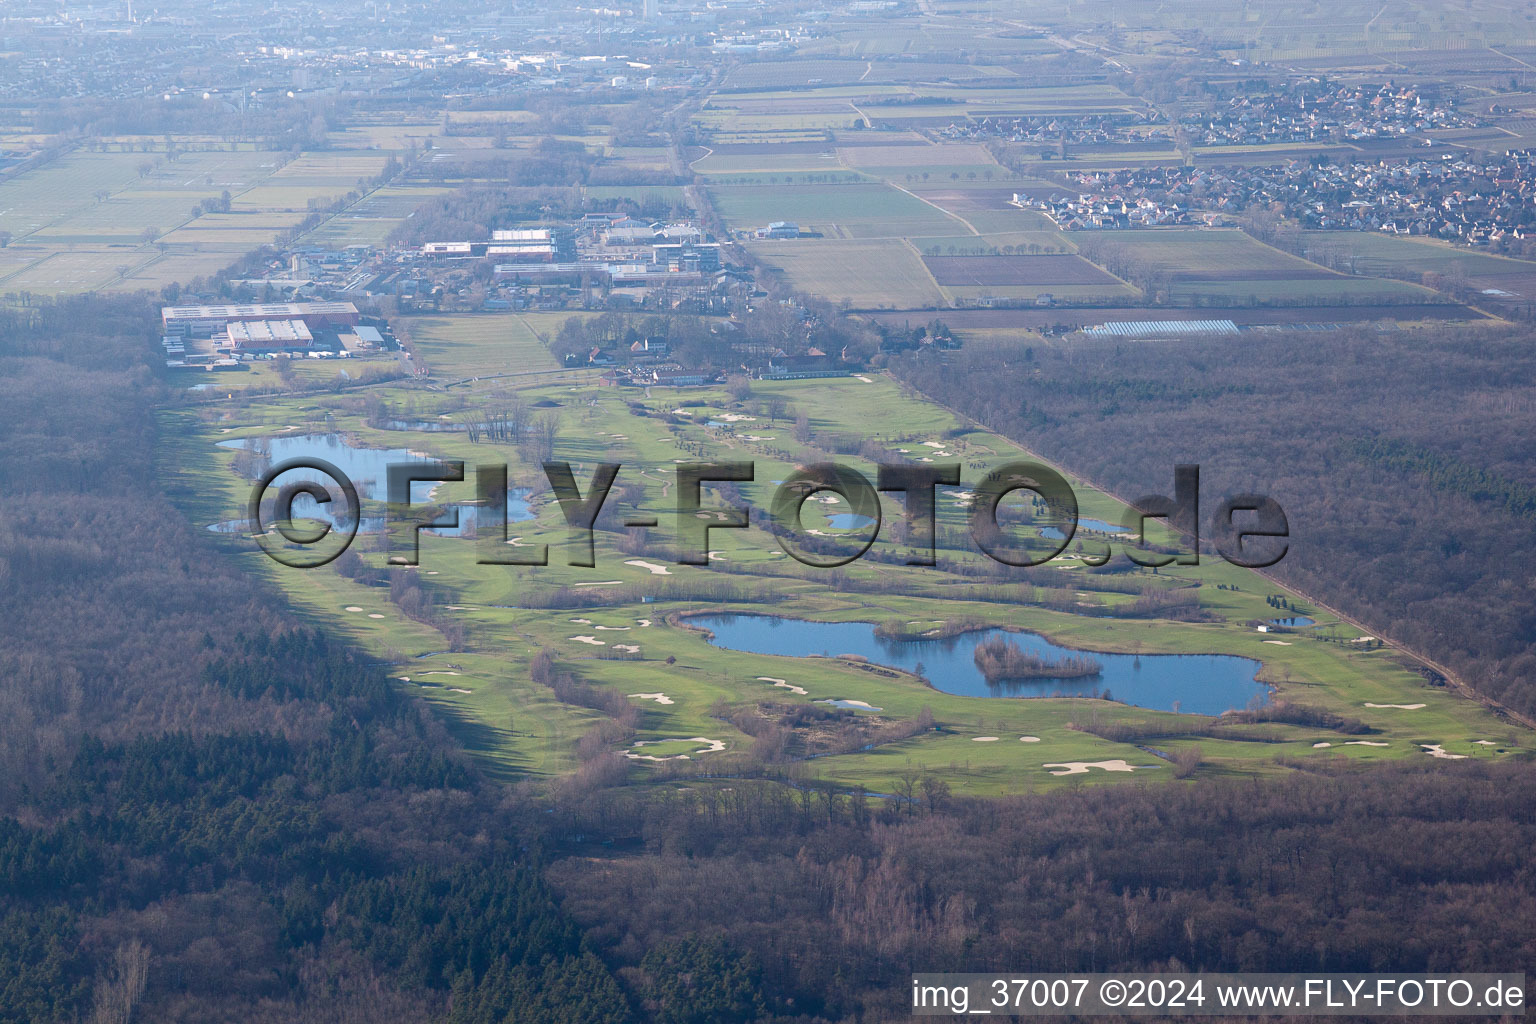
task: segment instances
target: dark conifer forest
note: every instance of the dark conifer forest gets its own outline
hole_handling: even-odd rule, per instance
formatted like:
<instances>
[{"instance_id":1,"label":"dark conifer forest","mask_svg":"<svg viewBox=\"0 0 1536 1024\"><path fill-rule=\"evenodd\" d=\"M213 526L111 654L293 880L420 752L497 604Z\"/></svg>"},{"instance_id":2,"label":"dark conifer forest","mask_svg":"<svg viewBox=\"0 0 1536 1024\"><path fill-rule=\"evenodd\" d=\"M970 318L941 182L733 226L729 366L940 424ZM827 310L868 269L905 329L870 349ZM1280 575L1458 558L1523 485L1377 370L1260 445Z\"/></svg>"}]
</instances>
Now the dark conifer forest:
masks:
<instances>
[{"instance_id":1,"label":"dark conifer forest","mask_svg":"<svg viewBox=\"0 0 1536 1024\"><path fill-rule=\"evenodd\" d=\"M1148 343L1085 340L1051 348L977 342L957 352L906 357L900 373L921 391L1130 500L1149 494L1172 494L1174 465L1193 462L1201 467L1201 514L1207 520L1224 496L1249 491L1271 496L1286 510L1291 534L1289 552L1271 571L1277 578L1448 669L1470 687L1528 716L1536 715L1536 550L1530 542L1536 522L1532 394L1536 364L1527 327L1496 331L1442 328L1390 334L1359 327L1296 338L1284 332Z\"/></svg>"}]
</instances>

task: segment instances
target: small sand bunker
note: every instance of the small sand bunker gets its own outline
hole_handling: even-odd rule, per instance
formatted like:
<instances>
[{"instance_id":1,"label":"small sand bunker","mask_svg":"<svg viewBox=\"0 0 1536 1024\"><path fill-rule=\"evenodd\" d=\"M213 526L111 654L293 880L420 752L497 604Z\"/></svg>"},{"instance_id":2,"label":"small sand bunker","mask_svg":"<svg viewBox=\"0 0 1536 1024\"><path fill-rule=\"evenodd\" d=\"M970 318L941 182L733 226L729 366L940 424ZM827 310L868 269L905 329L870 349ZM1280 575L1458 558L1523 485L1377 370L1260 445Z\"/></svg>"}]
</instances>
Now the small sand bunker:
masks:
<instances>
[{"instance_id":1,"label":"small sand bunker","mask_svg":"<svg viewBox=\"0 0 1536 1024\"><path fill-rule=\"evenodd\" d=\"M1355 741L1346 741L1345 745L1358 745L1372 747L1386 747L1390 744L1385 741L1369 741L1357 740Z\"/></svg>"},{"instance_id":2,"label":"small sand bunker","mask_svg":"<svg viewBox=\"0 0 1536 1024\"><path fill-rule=\"evenodd\" d=\"M569 638L571 641L583 643L594 646L606 646L606 642L600 640L593 636L587 635L574 636Z\"/></svg>"},{"instance_id":3,"label":"small sand bunker","mask_svg":"<svg viewBox=\"0 0 1536 1024\"><path fill-rule=\"evenodd\" d=\"M1040 738L1041 737L1030 735L1019 736L1019 742L1032 743L1042 742Z\"/></svg>"},{"instance_id":4,"label":"small sand bunker","mask_svg":"<svg viewBox=\"0 0 1536 1024\"><path fill-rule=\"evenodd\" d=\"M576 624L592 625L591 619L584 618L571 618L567 620Z\"/></svg>"},{"instance_id":5,"label":"small sand bunker","mask_svg":"<svg viewBox=\"0 0 1536 1024\"><path fill-rule=\"evenodd\" d=\"M448 687L448 692L463 694L469 694L473 691L467 689Z\"/></svg>"},{"instance_id":6,"label":"small sand bunker","mask_svg":"<svg viewBox=\"0 0 1536 1024\"><path fill-rule=\"evenodd\" d=\"M606 631L628 631L632 628L628 626L619 627L600 625L596 625L594 629Z\"/></svg>"},{"instance_id":7,"label":"small sand bunker","mask_svg":"<svg viewBox=\"0 0 1536 1024\"><path fill-rule=\"evenodd\" d=\"M922 442L923 446L935 449L943 449L945 446L942 442L926 441Z\"/></svg>"},{"instance_id":8,"label":"small sand bunker","mask_svg":"<svg viewBox=\"0 0 1536 1024\"><path fill-rule=\"evenodd\" d=\"M872 379L864 375L856 374L855 378L865 383L875 383Z\"/></svg>"},{"instance_id":9,"label":"small sand bunker","mask_svg":"<svg viewBox=\"0 0 1536 1024\"><path fill-rule=\"evenodd\" d=\"M363 608L359 606L346 606L344 610L348 612L355 613L362 612Z\"/></svg>"},{"instance_id":10,"label":"small sand bunker","mask_svg":"<svg viewBox=\"0 0 1536 1024\"><path fill-rule=\"evenodd\" d=\"M670 569L662 565L640 559L632 559L627 561L623 564L646 569L653 575L671 575Z\"/></svg>"},{"instance_id":11,"label":"small sand bunker","mask_svg":"<svg viewBox=\"0 0 1536 1024\"><path fill-rule=\"evenodd\" d=\"M614 585L621 585L623 581L619 580L612 580L610 581L578 582L573 585L576 587L588 587Z\"/></svg>"},{"instance_id":12,"label":"small sand bunker","mask_svg":"<svg viewBox=\"0 0 1536 1024\"><path fill-rule=\"evenodd\" d=\"M979 736L971 738L973 742L995 742L999 740L999 737L995 736Z\"/></svg>"},{"instance_id":13,"label":"small sand bunker","mask_svg":"<svg viewBox=\"0 0 1536 1024\"><path fill-rule=\"evenodd\" d=\"M797 695L806 695L807 691L803 688L789 683L782 679L774 677L756 677L758 681L768 682L778 688L784 688Z\"/></svg>"},{"instance_id":14,"label":"small sand bunker","mask_svg":"<svg viewBox=\"0 0 1536 1024\"><path fill-rule=\"evenodd\" d=\"M727 560L725 556L719 551L711 550L707 552L707 560Z\"/></svg>"},{"instance_id":15,"label":"small sand bunker","mask_svg":"<svg viewBox=\"0 0 1536 1024\"><path fill-rule=\"evenodd\" d=\"M628 697L645 700L650 700L662 705L671 705L675 703L673 699L661 692L653 693L633 693L628 695Z\"/></svg>"},{"instance_id":16,"label":"small sand bunker","mask_svg":"<svg viewBox=\"0 0 1536 1024\"><path fill-rule=\"evenodd\" d=\"M817 701L817 703L823 703L845 708L875 711L882 711L884 708L877 707L863 701L851 699L827 699Z\"/></svg>"},{"instance_id":17,"label":"small sand bunker","mask_svg":"<svg viewBox=\"0 0 1536 1024\"><path fill-rule=\"evenodd\" d=\"M371 619L384 619L386 616L382 614L378 613L370 613L367 617Z\"/></svg>"},{"instance_id":18,"label":"small sand bunker","mask_svg":"<svg viewBox=\"0 0 1536 1024\"><path fill-rule=\"evenodd\" d=\"M717 419L723 422L734 423L739 422L754 421L758 418L750 415L731 413L722 413L715 417Z\"/></svg>"},{"instance_id":19,"label":"small sand bunker","mask_svg":"<svg viewBox=\"0 0 1536 1024\"><path fill-rule=\"evenodd\" d=\"M1442 745L1438 744L1419 744L1430 756L1441 759L1466 759L1468 755L1463 755L1450 753L1444 750Z\"/></svg>"},{"instance_id":20,"label":"small sand bunker","mask_svg":"<svg viewBox=\"0 0 1536 1024\"><path fill-rule=\"evenodd\" d=\"M641 649L638 645L624 644L614 643L613 648L614 650L627 653L638 654Z\"/></svg>"},{"instance_id":21,"label":"small sand bunker","mask_svg":"<svg viewBox=\"0 0 1536 1024\"><path fill-rule=\"evenodd\" d=\"M651 619L638 619L637 622L639 627L644 628L649 627L653 624Z\"/></svg>"},{"instance_id":22,"label":"small sand bunker","mask_svg":"<svg viewBox=\"0 0 1536 1024\"><path fill-rule=\"evenodd\" d=\"M726 744L722 741L701 737L671 738L648 741L638 741L630 751L626 751L625 756L631 759L657 761L679 759L688 760L694 755L724 751ZM667 756L659 756L639 753L635 752L640 748L648 745L687 742L702 744L701 748L690 753L683 753Z\"/></svg>"},{"instance_id":23,"label":"small sand bunker","mask_svg":"<svg viewBox=\"0 0 1536 1024\"><path fill-rule=\"evenodd\" d=\"M1315 743L1312 745L1314 749L1330 748L1334 745L1330 742L1324 741Z\"/></svg>"},{"instance_id":24,"label":"small sand bunker","mask_svg":"<svg viewBox=\"0 0 1536 1024\"><path fill-rule=\"evenodd\" d=\"M458 676L462 673L452 670L429 670L421 673L422 676L431 675L443 675Z\"/></svg>"},{"instance_id":25,"label":"small sand bunker","mask_svg":"<svg viewBox=\"0 0 1536 1024\"><path fill-rule=\"evenodd\" d=\"M1264 640L1263 643L1284 646L1291 646L1292 642L1277 640Z\"/></svg>"},{"instance_id":26,"label":"small sand bunker","mask_svg":"<svg viewBox=\"0 0 1536 1024\"><path fill-rule=\"evenodd\" d=\"M1417 710L1428 706L1424 703L1398 704L1382 704L1369 702L1365 702L1363 706L1370 708L1384 709L1389 708L1393 709L1412 710Z\"/></svg>"},{"instance_id":27,"label":"small sand bunker","mask_svg":"<svg viewBox=\"0 0 1536 1024\"><path fill-rule=\"evenodd\" d=\"M1478 740L1476 741L1472 741L1474 745L1489 746L1497 746L1496 741L1482 740Z\"/></svg>"},{"instance_id":28,"label":"small sand bunker","mask_svg":"<svg viewBox=\"0 0 1536 1024\"><path fill-rule=\"evenodd\" d=\"M1091 768L1097 768L1109 772L1133 772L1139 769L1155 767L1150 765L1144 766L1132 766L1123 759L1114 759L1105 761L1089 762L1044 763L1042 767L1048 769L1063 769L1049 772L1054 776L1063 776L1083 774L1087 774Z\"/></svg>"}]
</instances>

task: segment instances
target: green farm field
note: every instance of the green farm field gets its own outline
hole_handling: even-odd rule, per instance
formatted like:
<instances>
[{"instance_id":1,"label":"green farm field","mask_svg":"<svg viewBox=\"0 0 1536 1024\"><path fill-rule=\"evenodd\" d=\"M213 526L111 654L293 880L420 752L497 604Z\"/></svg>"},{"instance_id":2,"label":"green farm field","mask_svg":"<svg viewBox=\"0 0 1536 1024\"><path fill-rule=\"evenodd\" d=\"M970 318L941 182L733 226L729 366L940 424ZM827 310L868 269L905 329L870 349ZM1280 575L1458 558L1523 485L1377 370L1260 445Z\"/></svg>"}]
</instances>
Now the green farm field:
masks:
<instances>
[{"instance_id":1,"label":"green farm field","mask_svg":"<svg viewBox=\"0 0 1536 1024\"><path fill-rule=\"evenodd\" d=\"M483 565L477 541L423 534L418 569L403 571L432 601L433 619L407 618L382 587L326 569L303 572L276 566L239 535L209 537L284 588L315 622L340 631L391 663L397 680L423 694L484 761L505 775L552 782L576 768L575 741L595 720L590 711L558 701L528 673L541 650L588 685L628 698L641 709L639 731L620 745L637 779L677 779L697 768L742 766L754 742L730 721L738 712L780 713L819 701L863 702L826 720L833 733L889 728L929 711L936 728L780 768L888 794L912 771L939 772L960 792L989 795L1130 779L1173 779L1172 764L1134 745L1094 735L1117 726L1152 734L1165 754L1199 746L1199 776L1284 772L1292 762L1429 758L1427 746L1461 757L1504 757L1532 742L1470 701L1425 683L1395 651L1357 643L1354 628L1292 596L1292 609L1320 620L1318 629L1262 634L1245 623L1274 616L1269 581L1211 558L1196 567L1099 575L1086 570L1075 547L1041 570L973 575L987 561L969 546L964 485L938 493L941 568L904 567L889 557L900 549L885 531L868 557L829 574L793 563L760 528L710 533L711 566L679 566L673 555L674 465L702 457L752 460L757 475L740 493L753 506L766 507L776 482L799 463L835 458L872 475L872 465L831 452L838 437L862 437L911 459L959 461L968 485L988 469L1027 453L876 376L758 384L740 401L717 389L608 390L575 381L483 381L441 393L407 386L376 388L368 396L261 399L167 417L178 463L204 483L185 506L193 520L215 522L238 515L248 486L232 469L233 454L213 442L301 433L325 415L357 446L411 449L471 463L507 462L515 485L530 487L534 520L509 524L509 550L549 544L550 563L536 569ZM1278 698L1362 722L1356 733L1276 722L1243 727L1089 698L984 698L947 695L912 675L837 658L750 654L717 648L686 624L689 614L733 611L829 621L898 622L914 634L963 620L1039 632L1066 646L1103 652L1233 654L1255 659ZM565 521L537 473L510 444L472 443L465 433L386 431L367 427L369 409L450 423L468 422L515 399L549 409L560 421L555 451L584 483L599 460L622 463L620 511L653 513L663 524L645 540L599 530L593 568L567 565ZM1167 588L1191 590L1210 619L1195 623L1080 614ZM419 334L475 340L464 352L495 348L484 318L442 318ZM1119 521L1123 505L1074 479L1083 516ZM1051 765L1121 761L1134 770L1057 775ZM388 568L377 541L363 537L356 547L368 573ZM469 500L472 484L449 483L435 501ZM803 415L813 432L809 445L791 438L794 415ZM781 419L766 404L777 395L788 405ZM900 520L900 503L886 503L888 522ZM1085 535L1086 554L1104 541ZM706 508L721 500L706 489Z\"/></svg>"}]
</instances>

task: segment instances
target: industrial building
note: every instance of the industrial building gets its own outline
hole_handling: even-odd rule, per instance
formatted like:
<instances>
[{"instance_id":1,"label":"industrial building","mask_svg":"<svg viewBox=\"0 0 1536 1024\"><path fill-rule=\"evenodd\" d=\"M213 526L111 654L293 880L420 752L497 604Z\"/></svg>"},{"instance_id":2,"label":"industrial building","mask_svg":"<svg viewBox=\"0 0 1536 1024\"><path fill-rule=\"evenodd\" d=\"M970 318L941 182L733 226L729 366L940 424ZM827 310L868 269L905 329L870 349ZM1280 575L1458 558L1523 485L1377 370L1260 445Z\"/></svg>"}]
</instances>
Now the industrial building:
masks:
<instances>
[{"instance_id":1,"label":"industrial building","mask_svg":"<svg viewBox=\"0 0 1536 1024\"><path fill-rule=\"evenodd\" d=\"M308 328L357 325L360 313L352 302L297 302L291 303L169 306L162 308L163 336L214 338L225 333L228 326L233 323L263 321L300 321Z\"/></svg>"},{"instance_id":2,"label":"industrial building","mask_svg":"<svg viewBox=\"0 0 1536 1024\"><path fill-rule=\"evenodd\" d=\"M794 239L800 237L800 229L796 223L780 221L770 223L766 228L758 229L755 234L757 238L774 239Z\"/></svg>"},{"instance_id":3,"label":"industrial building","mask_svg":"<svg viewBox=\"0 0 1536 1024\"><path fill-rule=\"evenodd\" d=\"M313 334L303 320L258 320L254 321L235 321L226 326L228 348L238 354L307 350L314 346Z\"/></svg>"}]
</instances>

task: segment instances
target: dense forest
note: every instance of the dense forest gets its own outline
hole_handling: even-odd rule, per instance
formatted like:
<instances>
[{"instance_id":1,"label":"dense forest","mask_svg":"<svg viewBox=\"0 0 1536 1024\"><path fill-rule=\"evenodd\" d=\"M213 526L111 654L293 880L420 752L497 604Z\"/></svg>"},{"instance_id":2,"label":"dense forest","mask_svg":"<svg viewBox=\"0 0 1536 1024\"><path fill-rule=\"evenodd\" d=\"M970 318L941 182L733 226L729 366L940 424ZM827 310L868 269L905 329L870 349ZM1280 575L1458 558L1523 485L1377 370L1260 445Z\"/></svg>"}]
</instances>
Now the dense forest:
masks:
<instances>
[{"instance_id":1,"label":"dense forest","mask_svg":"<svg viewBox=\"0 0 1536 1024\"><path fill-rule=\"evenodd\" d=\"M1280 780L1092 788L996 801L954 799L940 782L913 774L885 801L797 782L669 778L542 789L484 778L422 704L393 687L380 664L298 623L273 592L220 559L172 504L166 488L194 486L169 472L155 409L172 398L154 369L154 308L146 301L81 299L18 310L0 328L0 617L0 993L0 1022L144 1021L734 1024L849 1024L900 1017L910 970L1011 969L1520 970L1536 952L1536 884L1527 853L1536 837L1536 768L1445 762L1359 772L1317 762ZM597 689L555 670L535 679L563 699L600 705ZM1418 447L1380 449L1421 473ZM1510 467L1485 458L1472 464L1501 475Z\"/></svg>"},{"instance_id":2,"label":"dense forest","mask_svg":"<svg viewBox=\"0 0 1536 1024\"><path fill-rule=\"evenodd\" d=\"M859 799L737 783L726 791L602 795L568 809L571 828L631 836L642 848L622 857L558 860L549 871L596 948L624 972L644 965L645 950L666 937L696 929L749 954L780 1009L832 1020L884 1021L906 1016L907 981L913 971L1237 971L1356 972L1525 969L1536 952L1536 877L1527 854L1536 836L1535 773L1530 765L1405 765L1358 774L1341 760L1336 777L1327 767L1277 780L1080 788L1049 795L989 800L948 800L941 790L874 810Z\"/></svg>"},{"instance_id":3,"label":"dense forest","mask_svg":"<svg viewBox=\"0 0 1536 1024\"><path fill-rule=\"evenodd\" d=\"M1242 492L1266 493L1284 507L1290 526L1289 554L1271 570L1280 579L1453 671L1470 686L1524 714L1536 715L1536 552L1528 542L1536 523L1536 353L1525 328L1472 328L1384 333L1365 327L1328 333L1254 332L1235 339L1152 342L1075 341L1047 348L1004 343L973 344L956 353L919 353L894 364L904 379L941 402L1126 498L1171 493L1175 463L1201 465L1201 514L1208 519L1224 496Z\"/></svg>"},{"instance_id":4,"label":"dense forest","mask_svg":"<svg viewBox=\"0 0 1536 1024\"><path fill-rule=\"evenodd\" d=\"M153 308L141 302L77 300L20 311L0 325L0 609L6 628L0 659L0 1022L93 1021L502 1021L517 1006L518 1020L557 1022L630 1020L629 1002L542 879L541 840L457 754L441 727L386 679L383 667L299 625L264 588L202 551L203 540L168 502L157 476L155 402L163 397L150 367Z\"/></svg>"}]
</instances>

